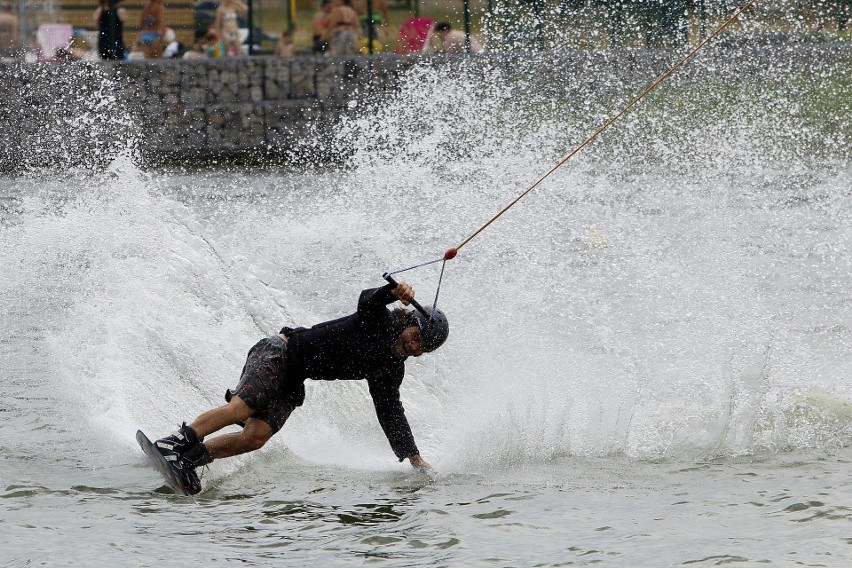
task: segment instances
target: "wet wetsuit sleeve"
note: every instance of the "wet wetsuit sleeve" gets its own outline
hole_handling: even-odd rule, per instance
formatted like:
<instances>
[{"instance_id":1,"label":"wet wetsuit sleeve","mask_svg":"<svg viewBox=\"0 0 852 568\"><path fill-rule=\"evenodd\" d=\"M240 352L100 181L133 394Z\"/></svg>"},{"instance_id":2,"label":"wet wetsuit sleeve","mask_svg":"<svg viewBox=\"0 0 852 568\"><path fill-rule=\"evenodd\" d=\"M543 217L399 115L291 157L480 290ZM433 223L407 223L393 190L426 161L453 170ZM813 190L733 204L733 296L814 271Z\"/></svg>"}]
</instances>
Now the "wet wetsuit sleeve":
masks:
<instances>
[{"instance_id":1,"label":"wet wetsuit sleeve","mask_svg":"<svg viewBox=\"0 0 852 568\"><path fill-rule=\"evenodd\" d=\"M410 456L419 454L399 396L399 389L402 379L402 371L397 378L386 376L368 380L369 390L373 400L379 422L396 456L401 461Z\"/></svg>"},{"instance_id":2,"label":"wet wetsuit sleeve","mask_svg":"<svg viewBox=\"0 0 852 568\"><path fill-rule=\"evenodd\" d=\"M384 316L386 311L384 307L397 300L391 293L392 285L389 284L379 288L363 290L359 298L357 314L363 318L368 318L378 316Z\"/></svg>"}]
</instances>

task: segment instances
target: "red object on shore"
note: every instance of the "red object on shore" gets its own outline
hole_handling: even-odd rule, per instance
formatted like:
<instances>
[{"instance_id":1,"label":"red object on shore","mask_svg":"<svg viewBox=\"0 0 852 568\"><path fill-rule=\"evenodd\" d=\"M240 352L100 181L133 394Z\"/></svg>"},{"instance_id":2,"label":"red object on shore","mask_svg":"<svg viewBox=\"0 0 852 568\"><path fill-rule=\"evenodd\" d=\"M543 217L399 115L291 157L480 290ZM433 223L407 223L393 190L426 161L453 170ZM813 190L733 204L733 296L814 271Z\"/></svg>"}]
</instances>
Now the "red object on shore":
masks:
<instances>
[{"instance_id":1,"label":"red object on shore","mask_svg":"<svg viewBox=\"0 0 852 568\"><path fill-rule=\"evenodd\" d=\"M433 34L436 21L430 18L409 18L403 24L399 31L396 48L396 54L422 53L428 49Z\"/></svg>"}]
</instances>

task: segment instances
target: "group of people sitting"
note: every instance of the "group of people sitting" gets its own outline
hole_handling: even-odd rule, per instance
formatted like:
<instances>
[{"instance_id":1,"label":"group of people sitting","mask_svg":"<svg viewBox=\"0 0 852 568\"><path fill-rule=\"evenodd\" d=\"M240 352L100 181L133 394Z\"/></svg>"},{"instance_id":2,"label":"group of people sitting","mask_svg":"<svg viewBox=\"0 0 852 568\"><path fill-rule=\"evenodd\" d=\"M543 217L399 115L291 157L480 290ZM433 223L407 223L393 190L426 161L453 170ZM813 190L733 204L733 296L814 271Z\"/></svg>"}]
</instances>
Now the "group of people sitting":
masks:
<instances>
[{"instance_id":1,"label":"group of people sitting","mask_svg":"<svg viewBox=\"0 0 852 568\"><path fill-rule=\"evenodd\" d=\"M321 4L312 21L313 43L312 48L313 52L331 55L342 55L353 54L359 51L369 52L368 41L372 38L374 51L382 51L379 30L388 23L388 8L385 0L374 0L372 7L377 11L369 14L367 0L359 0L357 5L353 4L353 0L321 0Z\"/></svg>"},{"instance_id":2,"label":"group of people sitting","mask_svg":"<svg viewBox=\"0 0 852 568\"><path fill-rule=\"evenodd\" d=\"M334 55L343 55L377 53L385 50L385 45L395 40L391 36L389 14L387 0L320 0L321 4L312 21L312 51L319 54ZM469 51L475 53L482 51L482 47L476 37L453 28L449 22L434 22L424 51L448 53L461 53Z\"/></svg>"},{"instance_id":3,"label":"group of people sitting","mask_svg":"<svg viewBox=\"0 0 852 568\"><path fill-rule=\"evenodd\" d=\"M140 34L130 50L124 44L124 28L128 21L128 15L123 0L100 0L100 5L93 14L93 19L98 28L98 51L101 58L111 60L129 58L134 52L146 58L207 57L240 56L245 55L238 20L239 14L247 12L247 5L241 0L222 0L217 8L215 18L207 33L190 50L178 42L174 30L167 27L164 0L149 0L143 9L140 18Z\"/></svg>"},{"instance_id":4,"label":"group of people sitting","mask_svg":"<svg viewBox=\"0 0 852 568\"><path fill-rule=\"evenodd\" d=\"M97 29L97 51L100 58L106 60L165 58L181 58L194 59L247 55L244 43L246 34L240 25L240 15L247 12L248 6L241 0L221 0L209 29L190 46L185 46L178 41L174 30L166 25L166 11L164 0L148 0L140 15L138 36L128 49L124 39L125 31L131 24L123 0L99 0L99 5L93 13L92 20ZM321 5L313 18L311 51L318 54L343 55L383 51L391 38L388 29L388 8L386 0L355 0L321 0ZM427 51L459 53L467 50L465 34L446 23L433 23ZM16 19L10 14L6 21L0 17L0 57L18 43ZM291 56L296 54L292 33L286 31L280 35L274 54L280 56ZM476 52L480 50L479 44L471 37L471 51ZM85 54L81 52L71 59L84 58ZM69 43L66 49L78 52Z\"/></svg>"},{"instance_id":5,"label":"group of people sitting","mask_svg":"<svg viewBox=\"0 0 852 568\"><path fill-rule=\"evenodd\" d=\"M388 41L388 8L386 0L372 0L371 5L365 0L321 0L320 8L314 15L312 23L313 41L312 52L330 55L346 55L358 53L374 53L384 51L384 43ZM428 50L436 52L458 53L467 52L466 35L463 31L453 29L450 23L441 22L434 26ZM481 46L474 36L470 36L470 51L475 53L481 51Z\"/></svg>"}]
</instances>

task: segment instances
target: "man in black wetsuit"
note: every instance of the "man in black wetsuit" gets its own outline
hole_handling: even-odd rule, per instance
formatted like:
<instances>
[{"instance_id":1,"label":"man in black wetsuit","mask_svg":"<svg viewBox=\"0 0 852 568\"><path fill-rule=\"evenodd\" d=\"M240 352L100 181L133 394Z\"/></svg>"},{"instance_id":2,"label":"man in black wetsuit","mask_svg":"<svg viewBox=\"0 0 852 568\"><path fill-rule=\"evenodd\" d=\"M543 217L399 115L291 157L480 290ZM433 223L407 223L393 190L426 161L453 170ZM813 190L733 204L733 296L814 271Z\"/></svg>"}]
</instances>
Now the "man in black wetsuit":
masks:
<instances>
[{"instance_id":1,"label":"man in black wetsuit","mask_svg":"<svg viewBox=\"0 0 852 568\"><path fill-rule=\"evenodd\" d=\"M216 459L233 456L259 449L282 427L295 407L302 405L305 395L304 383L305 379L326 380L367 380L380 424L399 460L409 459L412 466L420 470L428 470L432 467L420 456L400 401L399 388L404 375L404 360L437 349L448 337L447 319L440 310L434 310L429 316L399 308L389 312L386 306L398 300L407 305L413 300L414 292L406 283L392 283L380 288L364 290L360 296L356 313L309 328L283 328L279 334L261 340L250 350L237 388L226 392L227 404L202 414L191 425L184 424L177 432L154 442L157 448L181 473L189 492L196 493L202 489L195 469ZM243 424L241 432L224 434L203 442L204 437L230 425Z\"/></svg>"}]
</instances>

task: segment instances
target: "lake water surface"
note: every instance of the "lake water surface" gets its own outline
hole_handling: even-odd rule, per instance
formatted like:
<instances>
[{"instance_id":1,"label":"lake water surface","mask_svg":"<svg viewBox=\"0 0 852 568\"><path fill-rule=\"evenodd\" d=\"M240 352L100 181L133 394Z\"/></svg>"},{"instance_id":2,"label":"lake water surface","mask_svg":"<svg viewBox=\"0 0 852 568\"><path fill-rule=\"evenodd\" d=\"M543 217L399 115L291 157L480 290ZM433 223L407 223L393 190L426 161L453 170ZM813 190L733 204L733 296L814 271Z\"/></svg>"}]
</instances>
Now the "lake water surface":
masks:
<instances>
[{"instance_id":1,"label":"lake water surface","mask_svg":"<svg viewBox=\"0 0 852 568\"><path fill-rule=\"evenodd\" d=\"M222 401L224 390L235 385L249 347L283 325L309 325L352 312L361 289L382 285L381 273L438 257L464 239L560 159L616 102L600 98L574 102L574 115L547 106L498 76L425 78L420 69L385 110L342 125L340 136L358 148L343 170L145 170L126 152L104 169L76 164L0 178L0 369L5 397L0 409L0 564L7 566L157 566L167 564L319 566L849 566L852 560L852 204L847 77L815 68L785 90L719 91L699 78L652 99L467 245L447 266L438 304L450 316L451 336L445 347L409 363L401 394L419 447L438 473L430 478L396 462L376 421L366 384L311 381L306 402L263 450L212 464L195 499L171 495L134 443L136 428L158 437ZM425 304L434 299L439 264L404 274ZM520 93L530 104L508 104Z\"/></svg>"}]
</instances>

